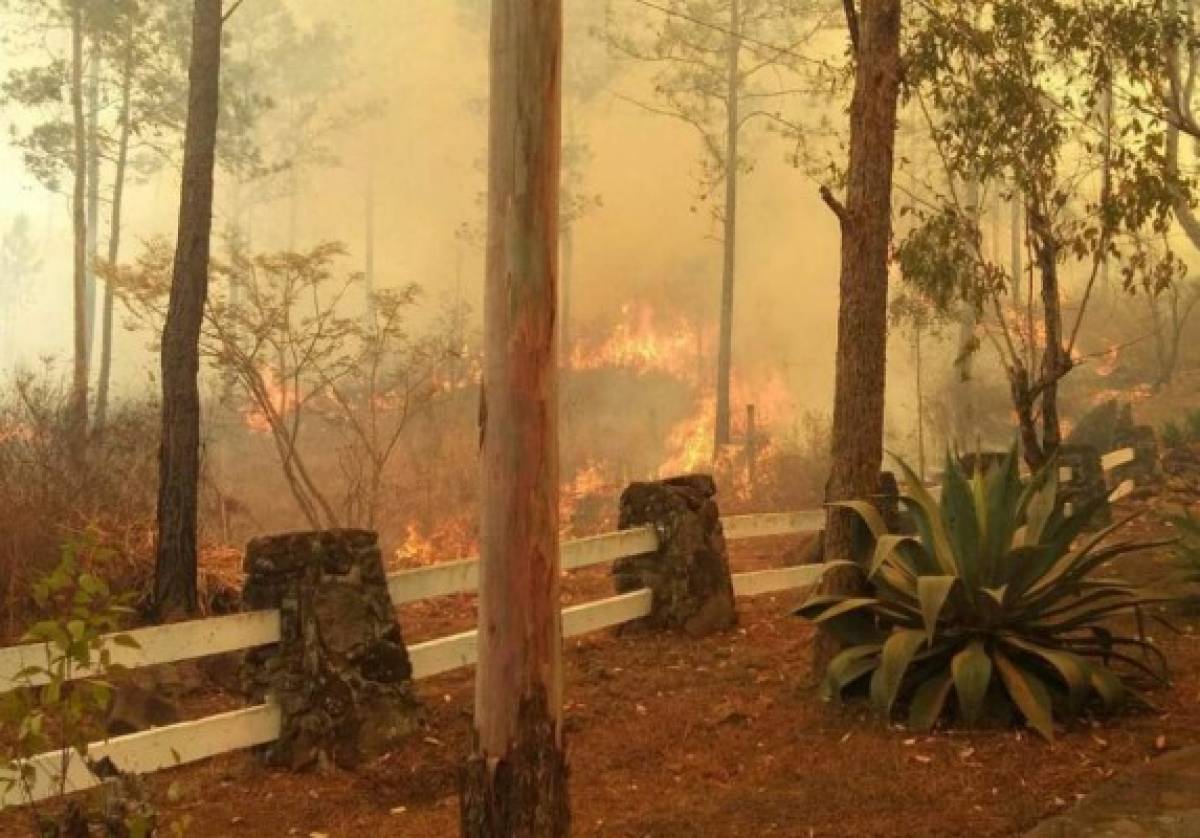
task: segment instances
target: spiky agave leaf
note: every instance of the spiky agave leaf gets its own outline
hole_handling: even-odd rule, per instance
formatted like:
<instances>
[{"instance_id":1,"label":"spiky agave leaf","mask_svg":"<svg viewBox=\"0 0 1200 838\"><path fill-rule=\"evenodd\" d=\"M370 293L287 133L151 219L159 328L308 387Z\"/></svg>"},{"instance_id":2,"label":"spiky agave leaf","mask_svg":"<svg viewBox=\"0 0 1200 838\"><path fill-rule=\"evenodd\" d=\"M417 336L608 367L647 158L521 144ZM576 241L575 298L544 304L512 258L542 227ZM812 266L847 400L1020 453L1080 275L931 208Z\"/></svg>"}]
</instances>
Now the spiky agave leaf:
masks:
<instances>
[{"instance_id":1,"label":"spiky agave leaf","mask_svg":"<svg viewBox=\"0 0 1200 838\"><path fill-rule=\"evenodd\" d=\"M878 536L869 569L875 597L824 596L813 599L797 612L830 628L852 648L831 667L824 691L832 697L867 684L874 703L887 714L906 701L911 726L926 730L954 707L965 723L978 722L985 703L1003 695L1041 735L1051 739L1056 712L1071 717L1093 703L1113 711L1131 700L1146 702L1113 667L1157 681L1165 680L1166 658L1141 630L1141 608L1162 600L1144 596L1133 585L1092 574L1111 559L1132 551L1162 546L1163 542L1106 542L1127 520L1107 528L1072 547L1096 509L1083 506L1075 515L1065 516L1057 486L1058 465L1052 461L1025 483L1019 476L1015 447L999 465L968 475L955 458L948 459L942 503L935 501L906 463L899 463L906 485L904 500L916 523L916 537L879 532L874 506L851 502L843 505L859 513ZM1127 613L1139 618L1137 635L1118 634L1104 625L1107 618Z\"/></svg>"}]
</instances>

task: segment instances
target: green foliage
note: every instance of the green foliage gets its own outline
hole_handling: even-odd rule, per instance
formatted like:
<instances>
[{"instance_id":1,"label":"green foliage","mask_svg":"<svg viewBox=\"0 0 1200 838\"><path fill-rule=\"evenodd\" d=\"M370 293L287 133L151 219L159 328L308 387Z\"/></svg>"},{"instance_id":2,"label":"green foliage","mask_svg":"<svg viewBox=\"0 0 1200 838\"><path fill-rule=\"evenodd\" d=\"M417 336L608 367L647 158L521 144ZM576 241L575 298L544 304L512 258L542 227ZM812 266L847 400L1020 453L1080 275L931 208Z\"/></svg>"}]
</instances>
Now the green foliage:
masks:
<instances>
[{"instance_id":1,"label":"green foliage","mask_svg":"<svg viewBox=\"0 0 1200 838\"><path fill-rule=\"evenodd\" d=\"M1164 447L1168 449L1176 449L1200 442L1200 409L1188 411L1180 421L1169 421L1161 428L1161 437Z\"/></svg>"},{"instance_id":2,"label":"green foliage","mask_svg":"<svg viewBox=\"0 0 1200 838\"><path fill-rule=\"evenodd\" d=\"M1166 519L1179 533L1180 539L1176 547L1175 560L1179 581L1185 584L1200 584L1200 521L1187 510L1182 510L1178 514L1170 516Z\"/></svg>"},{"instance_id":3,"label":"green foliage","mask_svg":"<svg viewBox=\"0 0 1200 838\"><path fill-rule=\"evenodd\" d=\"M74 760L89 764L88 744L104 736L104 722L112 700L113 688L109 678L121 668L112 662L113 646L136 648L137 644L129 635L116 633L131 612L132 595L114 593L104 579L91 570L113 557L110 551L102 547L92 535L63 544L59 566L32 586L32 595L45 617L31 626L21 641L32 644L44 644L44 661L30 664L15 675L16 688L0 696L0 788L10 795L14 790L31 802L36 775L29 759L46 752L61 752L48 778L62 795ZM39 834L47 834L45 816L35 805L32 810L39 823Z\"/></svg>"},{"instance_id":4,"label":"green foliage","mask_svg":"<svg viewBox=\"0 0 1200 838\"><path fill-rule=\"evenodd\" d=\"M1185 267L1165 243L1177 207L1188 204L1192 185L1172 159L1168 120L1159 117L1170 74L1163 47L1167 17L1160 6L1136 0L932 0L916 5L907 24L905 93L928 131L930 160L918 160L910 167L918 185L909 202L897 210L910 224L898 237L897 256L907 288L947 314L970 313L1005 368L1030 462L1039 462L1060 443L1055 395L1060 381L1078 364L1072 358L1090 309L1095 287L1110 270L1124 292L1157 295L1184 277ZM982 210L996 200L1017 205L1023 217L1020 268L1010 264L997 247L984 247ZM1062 267L1082 263L1086 273L1075 306L1064 306ZM976 341L963 348L973 353L984 342Z\"/></svg>"},{"instance_id":5,"label":"green foliage","mask_svg":"<svg viewBox=\"0 0 1200 838\"><path fill-rule=\"evenodd\" d=\"M1125 582L1092 574L1116 556L1160 545L1108 539L1121 523L1087 536L1080 535L1099 506L1091 505L1067 516L1058 490L1057 465L1053 460L1030 481L1021 481L1015 447L1000 466L968 475L955 456L947 459L942 499L936 502L909 467L901 462L908 486L904 501L915 522L917 536L888 533L874 508L866 502L846 502L873 531L877 543L867 572L875 590L871 596L818 595L796 612L831 632L845 647L829 664L823 690L829 699L868 685L873 704L886 715L904 703L912 728L927 730L950 711L950 694L956 695L956 715L964 724L973 725L990 709L1016 709L1046 740L1052 739L1054 718L1072 718L1096 702L1111 711L1139 695L1112 665L1124 664L1130 672L1161 682L1166 680L1166 658L1141 632L1142 607L1154 602ZM1125 614L1137 616L1139 631L1126 636L1105 625L1107 618Z\"/></svg>"},{"instance_id":6,"label":"green foliage","mask_svg":"<svg viewBox=\"0 0 1200 838\"><path fill-rule=\"evenodd\" d=\"M1186 434L1176 422L1170 421L1163 427L1161 436L1164 446L1168 449L1176 449L1184 446L1188 438Z\"/></svg>"}]
</instances>

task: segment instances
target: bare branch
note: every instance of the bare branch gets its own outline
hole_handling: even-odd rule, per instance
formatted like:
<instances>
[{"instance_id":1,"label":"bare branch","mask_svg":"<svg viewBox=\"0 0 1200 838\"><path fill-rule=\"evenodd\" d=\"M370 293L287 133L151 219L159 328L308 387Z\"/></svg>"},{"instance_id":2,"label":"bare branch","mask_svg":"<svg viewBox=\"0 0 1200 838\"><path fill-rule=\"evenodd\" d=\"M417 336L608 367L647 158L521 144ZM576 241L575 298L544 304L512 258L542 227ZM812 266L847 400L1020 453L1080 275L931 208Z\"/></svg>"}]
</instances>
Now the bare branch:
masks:
<instances>
[{"instance_id":1,"label":"bare branch","mask_svg":"<svg viewBox=\"0 0 1200 838\"><path fill-rule=\"evenodd\" d=\"M222 17L222 24L227 23L233 15L243 4L246 0L235 0L234 4L230 8Z\"/></svg>"},{"instance_id":2,"label":"bare branch","mask_svg":"<svg viewBox=\"0 0 1200 838\"><path fill-rule=\"evenodd\" d=\"M821 198L837 217L842 227L845 228L849 225L849 216L845 207L826 185L822 185L819 190Z\"/></svg>"}]
</instances>

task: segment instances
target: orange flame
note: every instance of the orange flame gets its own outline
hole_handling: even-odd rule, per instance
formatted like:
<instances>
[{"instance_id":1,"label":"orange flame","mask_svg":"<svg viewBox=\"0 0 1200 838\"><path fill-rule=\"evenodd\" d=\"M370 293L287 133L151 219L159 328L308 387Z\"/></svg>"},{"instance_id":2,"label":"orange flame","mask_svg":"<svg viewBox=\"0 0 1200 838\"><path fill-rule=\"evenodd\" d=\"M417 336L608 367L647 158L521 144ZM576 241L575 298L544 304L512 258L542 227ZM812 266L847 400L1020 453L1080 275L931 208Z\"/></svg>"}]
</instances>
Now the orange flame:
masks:
<instances>
[{"instance_id":1,"label":"orange flame","mask_svg":"<svg viewBox=\"0 0 1200 838\"><path fill-rule=\"evenodd\" d=\"M701 339L699 331L687 318L680 316L665 329L660 326L660 320L653 307L646 303L627 303L621 307L621 319L612 331L596 345L586 347L582 342L576 345L571 354L571 368L580 370L612 367L629 369L641 374L661 372L689 381L696 377L696 358Z\"/></svg>"},{"instance_id":2,"label":"orange flame","mask_svg":"<svg viewBox=\"0 0 1200 838\"><path fill-rule=\"evenodd\" d=\"M298 400L299 393L296 387L289 389L281 382L273 371L267 370L261 376L265 390L265 395L273 413L277 416L284 416ZM256 402L249 405L242 410L243 420L249 429L258 432L269 432L271 428L271 420L261 405Z\"/></svg>"}]
</instances>

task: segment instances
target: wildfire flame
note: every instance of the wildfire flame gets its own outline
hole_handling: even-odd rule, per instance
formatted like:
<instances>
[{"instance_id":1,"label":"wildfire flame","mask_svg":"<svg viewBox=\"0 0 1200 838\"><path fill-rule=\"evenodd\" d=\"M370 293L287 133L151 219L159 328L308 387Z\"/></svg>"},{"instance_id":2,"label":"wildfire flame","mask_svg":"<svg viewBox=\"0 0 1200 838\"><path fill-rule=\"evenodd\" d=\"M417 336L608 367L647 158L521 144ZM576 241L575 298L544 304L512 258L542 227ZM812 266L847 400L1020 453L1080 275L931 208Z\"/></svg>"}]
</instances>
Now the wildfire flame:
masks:
<instances>
[{"instance_id":1,"label":"wildfire flame","mask_svg":"<svg viewBox=\"0 0 1200 838\"><path fill-rule=\"evenodd\" d=\"M299 394L295 387L290 390L282 384L272 370L266 370L261 377L264 385L266 398L276 416L284 416L293 404L297 403ZM250 430L264 433L271 431L271 422L267 413L259 403L255 402L242 409L243 422Z\"/></svg>"},{"instance_id":2,"label":"wildfire flame","mask_svg":"<svg viewBox=\"0 0 1200 838\"><path fill-rule=\"evenodd\" d=\"M678 317L664 329L654 308L646 303L627 303L621 307L620 321L606 337L595 345L588 346L581 342L572 350L571 367L578 370L612 367L628 369L641 374L660 372L688 381L694 380L696 373L696 360L702 336L697 328L685 317Z\"/></svg>"},{"instance_id":3,"label":"wildfire flame","mask_svg":"<svg viewBox=\"0 0 1200 838\"><path fill-rule=\"evenodd\" d=\"M1153 388L1148 384L1140 384L1125 390L1115 389L1107 389L1096 392L1091 397L1091 402L1098 405L1110 401L1117 400L1137 404L1145 401L1153 395Z\"/></svg>"},{"instance_id":4,"label":"wildfire flame","mask_svg":"<svg viewBox=\"0 0 1200 838\"><path fill-rule=\"evenodd\" d=\"M442 519L431 532L414 522L409 522L406 527L406 538L395 552L396 559L402 567L420 567L477 554L478 544L469 521L459 515Z\"/></svg>"},{"instance_id":5,"label":"wildfire flame","mask_svg":"<svg viewBox=\"0 0 1200 838\"><path fill-rule=\"evenodd\" d=\"M1099 359L1093 367L1094 373L1100 377L1107 377L1111 375L1116 371L1120 357L1121 349L1118 344L1111 343L1108 351Z\"/></svg>"},{"instance_id":6,"label":"wildfire flame","mask_svg":"<svg viewBox=\"0 0 1200 838\"><path fill-rule=\"evenodd\" d=\"M665 477L697 471L712 464L714 427L715 421L715 401L711 397L701 401L699 408L691 417L679 423L670 431L667 441L668 456L659 469L659 477Z\"/></svg>"}]
</instances>

